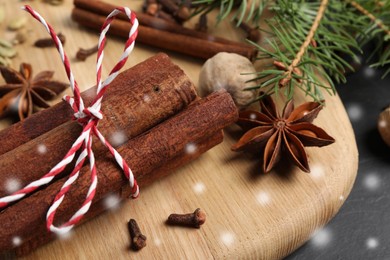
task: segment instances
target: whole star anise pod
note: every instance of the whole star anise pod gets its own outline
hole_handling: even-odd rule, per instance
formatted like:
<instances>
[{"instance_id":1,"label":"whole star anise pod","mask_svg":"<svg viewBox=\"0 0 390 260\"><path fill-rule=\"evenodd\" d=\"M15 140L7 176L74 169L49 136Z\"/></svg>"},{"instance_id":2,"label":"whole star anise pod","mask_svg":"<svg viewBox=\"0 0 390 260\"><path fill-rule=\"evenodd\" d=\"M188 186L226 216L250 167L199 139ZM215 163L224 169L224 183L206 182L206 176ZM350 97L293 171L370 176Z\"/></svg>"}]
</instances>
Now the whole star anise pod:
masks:
<instances>
[{"instance_id":1,"label":"whole star anise pod","mask_svg":"<svg viewBox=\"0 0 390 260\"><path fill-rule=\"evenodd\" d=\"M34 106L42 108L46 108L50 106L46 101L54 98L69 86L68 84L52 80L54 72L52 71L43 71L39 73L32 79L32 68L30 64L22 63L19 72L11 68L0 66L0 71L7 84L0 86L0 117L17 114L20 120L22 120L31 115L34 111Z\"/></svg>"},{"instance_id":2,"label":"whole star anise pod","mask_svg":"<svg viewBox=\"0 0 390 260\"><path fill-rule=\"evenodd\" d=\"M280 159L282 154L287 154L293 162L302 170L306 172L310 172L306 153L304 147L307 146L316 146L320 147L328 145L336 141L322 129L312 124L312 122L317 116L323 106L317 102L307 102L294 109L293 99L286 103L281 116L277 111L273 99L267 95L260 101L261 112L249 110L240 112L239 119L237 124L247 131L232 148L233 151L240 151L249 148L261 149L263 152L263 168L264 172L270 172Z\"/></svg>"}]
</instances>

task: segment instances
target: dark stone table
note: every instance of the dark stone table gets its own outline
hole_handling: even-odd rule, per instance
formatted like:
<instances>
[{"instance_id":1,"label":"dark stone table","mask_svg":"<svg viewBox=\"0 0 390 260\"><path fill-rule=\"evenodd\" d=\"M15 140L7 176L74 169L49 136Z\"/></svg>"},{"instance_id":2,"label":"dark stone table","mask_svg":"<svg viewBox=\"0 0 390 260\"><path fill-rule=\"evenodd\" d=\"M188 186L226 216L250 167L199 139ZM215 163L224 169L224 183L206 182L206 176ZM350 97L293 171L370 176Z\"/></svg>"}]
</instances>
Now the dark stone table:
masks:
<instances>
[{"instance_id":1,"label":"dark stone table","mask_svg":"<svg viewBox=\"0 0 390 260\"><path fill-rule=\"evenodd\" d=\"M332 221L321 230L314 234L311 240L287 258L287 260L304 259L316 260L341 259L390 259L390 148L385 145L377 129L377 121L380 112L390 104L390 75L382 81L381 77L384 71L374 70L364 64L357 72L348 76L348 83L339 85L337 89L347 111L355 133L359 154L359 171L352 192L339 212Z\"/></svg>"}]
</instances>

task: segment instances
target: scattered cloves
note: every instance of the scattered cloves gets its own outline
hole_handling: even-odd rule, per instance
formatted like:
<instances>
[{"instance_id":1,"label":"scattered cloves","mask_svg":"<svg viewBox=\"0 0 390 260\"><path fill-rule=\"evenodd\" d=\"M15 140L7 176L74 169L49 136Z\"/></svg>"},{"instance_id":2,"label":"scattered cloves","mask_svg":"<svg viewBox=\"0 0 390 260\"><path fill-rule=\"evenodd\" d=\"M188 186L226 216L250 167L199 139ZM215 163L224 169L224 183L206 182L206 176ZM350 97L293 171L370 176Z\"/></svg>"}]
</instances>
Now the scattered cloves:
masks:
<instances>
[{"instance_id":1,"label":"scattered cloves","mask_svg":"<svg viewBox=\"0 0 390 260\"><path fill-rule=\"evenodd\" d=\"M98 50L98 45L96 45L91 48L87 49L81 48L79 48L78 52L76 54L76 58L81 61L85 61L87 57L88 57L97 52Z\"/></svg>"},{"instance_id":2,"label":"scattered cloves","mask_svg":"<svg viewBox=\"0 0 390 260\"><path fill-rule=\"evenodd\" d=\"M50 47L54 47L55 45L54 40L53 42L52 38L45 38L37 40L34 44L36 47L43 48ZM64 36L61 32L60 34L59 32L58 37L62 44L64 44L66 40L65 35Z\"/></svg>"},{"instance_id":3,"label":"scattered cloves","mask_svg":"<svg viewBox=\"0 0 390 260\"><path fill-rule=\"evenodd\" d=\"M204 224L206 220L206 213L198 207L193 213L185 214L173 214L169 215L167 222L167 224L172 225L187 226L189 227L200 228L200 225Z\"/></svg>"},{"instance_id":4,"label":"scattered cloves","mask_svg":"<svg viewBox=\"0 0 390 260\"><path fill-rule=\"evenodd\" d=\"M239 25L240 28L244 30L247 34L247 39L254 42L258 42L260 39L260 33L258 29L256 28L252 28L251 26L244 22L241 22ZM236 23L239 21L235 20Z\"/></svg>"},{"instance_id":5,"label":"scattered cloves","mask_svg":"<svg viewBox=\"0 0 390 260\"><path fill-rule=\"evenodd\" d=\"M128 223L128 229L130 234L131 240L131 247L134 248L132 249L137 251L139 250L146 246L146 243L147 237L141 233L140 229L135 219L130 219Z\"/></svg>"}]
</instances>

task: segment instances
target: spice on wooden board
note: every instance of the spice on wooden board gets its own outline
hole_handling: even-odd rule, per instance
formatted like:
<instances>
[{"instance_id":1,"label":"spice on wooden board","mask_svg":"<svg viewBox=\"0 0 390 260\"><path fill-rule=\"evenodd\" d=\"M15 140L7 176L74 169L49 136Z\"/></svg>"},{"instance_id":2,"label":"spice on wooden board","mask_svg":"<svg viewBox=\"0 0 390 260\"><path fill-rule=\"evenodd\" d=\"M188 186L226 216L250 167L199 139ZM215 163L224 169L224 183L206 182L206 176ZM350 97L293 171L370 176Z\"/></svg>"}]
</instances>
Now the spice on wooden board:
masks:
<instances>
[{"instance_id":1,"label":"spice on wooden board","mask_svg":"<svg viewBox=\"0 0 390 260\"><path fill-rule=\"evenodd\" d=\"M0 155L12 150L25 143L55 128L68 121L70 121L73 115L73 111L66 102L61 102L47 109L43 110L22 121L12 125L7 128L0 131L0 140L2 140L0 148ZM127 84L130 86L137 85L136 82L141 80L140 75L144 74L153 68L158 72L165 68L176 68L177 66L172 63L166 54L160 53L140 63L118 75L118 77L112 82L110 87L105 94L106 98L115 93L117 88L122 88ZM88 104L96 94L96 86L81 93L83 100Z\"/></svg>"},{"instance_id":2,"label":"spice on wooden board","mask_svg":"<svg viewBox=\"0 0 390 260\"><path fill-rule=\"evenodd\" d=\"M183 214L170 214L167 220L167 224L171 225L175 225L191 227L198 228L205 223L206 219L206 213L198 207L193 213Z\"/></svg>"},{"instance_id":3,"label":"spice on wooden board","mask_svg":"<svg viewBox=\"0 0 390 260\"><path fill-rule=\"evenodd\" d=\"M132 249L137 251L145 247L147 238L145 235L143 235L135 219L130 219L128 222L128 229L130 234L131 242L131 247Z\"/></svg>"},{"instance_id":4,"label":"spice on wooden board","mask_svg":"<svg viewBox=\"0 0 390 260\"><path fill-rule=\"evenodd\" d=\"M76 58L81 61L85 61L87 58L93 54L98 52L98 45L96 45L92 47L87 49L81 48L80 47L76 54Z\"/></svg>"},{"instance_id":5,"label":"spice on wooden board","mask_svg":"<svg viewBox=\"0 0 390 260\"><path fill-rule=\"evenodd\" d=\"M45 101L54 99L67 88L69 84L53 80L54 71L43 71L39 73L34 77L32 77L32 66L27 63L22 63L18 72L12 68L0 66L0 72L7 84L0 86L0 116L17 115L20 121L32 115L35 107L46 108L51 106Z\"/></svg>"},{"instance_id":6,"label":"spice on wooden board","mask_svg":"<svg viewBox=\"0 0 390 260\"><path fill-rule=\"evenodd\" d=\"M199 141L195 142L197 148L195 152L191 153L187 153L185 150L181 151L178 155L168 161L162 166L155 170L151 174L162 177L172 173L177 169L198 158L202 154L216 145L219 144L223 141L223 131L219 131L211 136L208 136ZM15 252L10 253L20 256L27 254L36 248L47 243L55 238L51 233L46 232L45 234L37 236L27 241L23 241L23 244L15 249ZM95 201L86 215L78 224L81 224L91 219L107 210L105 204L106 198L104 198L99 201ZM114 193L121 199L127 199L131 194L131 190L129 184L123 184L121 188ZM141 182L142 188L150 184L153 180L149 178L144 178ZM87 186L79 188L87 188ZM0 252L0 258L2 256Z\"/></svg>"},{"instance_id":7,"label":"spice on wooden board","mask_svg":"<svg viewBox=\"0 0 390 260\"><path fill-rule=\"evenodd\" d=\"M188 28L182 26L176 23L166 21L153 16L141 13L137 13L137 17L139 21L140 25L153 28L159 30L170 32L177 34L187 35L187 36L206 40L210 42L214 42L225 43L231 45L235 45L248 48L248 44L239 42L233 41L202 32ZM115 7L115 6L106 2L99 1L79 0L74 0L75 7L80 9L94 13L100 15L107 16ZM122 20L127 21L126 15L119 14L117 18Z\"/></svg>"},{"instance_id":8,"label":"spice on wooden board","mask_svg":"<svg viewBox=\"0 0 390 260\"><path fill-rule=\"evenodd\" d=\"M241 46L234 44L215 42L203 39L191 37L185 35L163 31L140 25L139 27L138 42L147 44L153 46L170 50L196 57L206 59L210 58L216 54L225 51L239 54L249 58L250 60L254 60L257 54L257 50L252 46L247 45ZM74 8L72 12L72 19L82 25L92 29L99 30L105 21L105 17L79 8ZM114 21L111 26L111 34L127 38L129 29L131 25L127 22L119 19Z\"/></svg>"},{"instance_id":9,"label":"spice on wooden board","mask_svg":"<svg viewBox=\"0 0 390 260\"><path fill-rule=\"evenodd\" d=\"M34 46L41 48L51 47L55 47L55 44L52 38L42 38L44 39L39 39L35 41ZM66 38L64 34L60 33L57 35L60 40L62 44L65 44L66 40Z\"/></svg>"},{"instance_id":10,"label":"spice on wooden board","mask_svg":"<svg viewBox=\"0 0 390 260\"><path fill-rule=\"evenodd\" d=\"M105 94L105 98L102 104L102 111L105 111L105 116L100 122L101 133L105 136L114 138L118 135L122 135L128 139L137 136L169 117L180 111L196 98L196 91L194 85L180 68L171 62L167 55L158 55L146 61L140 66L130 69L119 74ZM9 179L17 178L22 187L44 175L62 159L80 133L81 127L77 122L68 121L24 144L0 156L1 165L0 170L0 183L7 183ZM105 152L106 148L98 142L93 145L97 158L100 152ZM21 126L21 130L26 131L39 125L31 121ZM50 124L52 113L43 114L47 121L38 121L42 124ZM0 185L0 197L9 193L4 185ZM10 132L8 136L13 139L19 139L19 134ZM40 153L38 147L43 146L48 151L44 154ZM159 86L159 92L155 92L155 86ZM70 169L65 169L64 174L68 174ZM71 121L71 115L66 119ZM119 143L113 145L118 148ZM20 161L25 162L20 165Z\"/></svg>"},{"instance_id":11,"label":"spice on wooden board","mask_svg":"<svg viewBox=\"0 0 390 260\"><path fill-rule=\"evenodd\" d=\"M289 159L303 171L310 172L306 153L304 147L307 146L313 146L322 147L333 143L336 141L322 129L312 124L313 121L324 106L317 102L307 102L294 109L293 100L288 101L285 106L281 115L277 112L275 103L270 96L265 95L260 101L261 112L251 110L241 111L237 122L246 132L235 145L231 146L233 151L239 151L252 148L259 149L263 152L263 172L270 172L276 164L281 158L283 152L287 155Z\"/></svg>"},{"instance_id":12,"label":"spice on wooden board","mask_svg":"<svg viewBox=\"0 0 390 260\"><path fill-rule=\"evenodd\" d=\"M238 112L233 101L228 93L224 91L215 93L205 98L196 101L181 112L156 126L146 133L130 140L125 144L118 148L118 151L131 166L135 177L142 189L144 183L150 183L161 177L161 172L153 173L159 168L164 166L166 162L180 155L185 149L188 143L195 143L199 140L212 136L223 128L237 120ZM45 217L47 209L52 202L54 196L65 181L62 179L35 193L0 212L0 221L2 225L2 231L0 235L0 251L13 250L12 237L17 233L27 241L35 237L44 236L47 232L45 222ZM124 187L128 188L128 182L114 163L108 151L105 157L100 157L98 179L99 187L96 193L94 203L104 198L107 194L120 190ZM88 171L88 167L83 167L76 184L79 189L71 189L57 212L56 218L59 223L63 222L72 215L84 198L86 190L90 183L90 177L84 172ZM26 210L29 212L29 218L19 218L16 223L13 217L16 212L22 212Z\"/></svg>"}]
</instances>

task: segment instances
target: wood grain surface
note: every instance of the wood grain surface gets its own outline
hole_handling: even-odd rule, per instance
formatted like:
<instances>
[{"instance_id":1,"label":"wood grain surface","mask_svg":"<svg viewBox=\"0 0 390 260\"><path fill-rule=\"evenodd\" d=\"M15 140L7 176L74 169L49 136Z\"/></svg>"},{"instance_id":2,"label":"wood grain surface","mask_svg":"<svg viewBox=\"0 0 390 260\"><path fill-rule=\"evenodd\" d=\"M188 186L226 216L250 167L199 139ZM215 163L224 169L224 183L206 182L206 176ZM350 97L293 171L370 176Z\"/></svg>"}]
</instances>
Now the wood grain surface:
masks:
<instances>
[{"instance_id":1,"label":"wood grain surface","mask_svg":"<svg viewBox=\"0 0 390 260\"><path fill-rule=\"evenodd\" d=\"M356 176L358 158L356 144L351 126L339 97L326 97L327 105L314 122L336 139L336 143L324 148L307 148L311 173L307 174L294 167L282 165L268 174L263 174L257 158L248 154L231 152L230 147L242 133L236 125L226 129L224 142L203 155L197 160L142 190L139 200L125 200L121 206L75 229L68 238L60 239L38 249L23 259L213 259L280 259L292 252L309 239L311 235L329 221L338 211L349 194ZM71 0L66 0L63 6L51 6L40 1L28 2L51 23L58 32L63 32L67 38L65 50L70 57L74 75L83 90L95 85L95 56L80 63L73 58L79 47L90 47L97 43L98 33L80 27L70 19L72 4ZM49 69L56 70L55 79L66 81L66 76L56 49L39 49L32 46L35 40L47 36L42 26L30 17L26 28L29 38L25 44L17 47L19 54L13 61L13 67L17 68L20 62L30 62L36 72ZM207 222L199 229L166 226L165 221L170 213L189 213L199 207L207 212ZM129 250L130 241L126 223L131 218L136 219L147 238L147 247L138 252ZM200 67L204 61L175 53L167 52L174 60L197 85ZM123 48L123 39L109 38L103 63L104 76L110 70L117 60ZM130 67L163 50L137 44L126 66ZM241 39L244 35L226 22L217 27L210 26L210 33L232 39ZM15 16L27 15L20 10L21 1L1 1L6 9L6 19L0 26L4 29L8 20ZM118 1L113 1L119 5L128 5L134 10L139 11L143 1ZM0 37L11 39L15 33L2 29ZM309 98L298 92L295 99L298 105ZM0 128L7 127L10 122L1 119ZM280 105L283 101L283 97L277 97ZM262 68L259 62L257 68Z\"/></svg>"}]
</instances>

